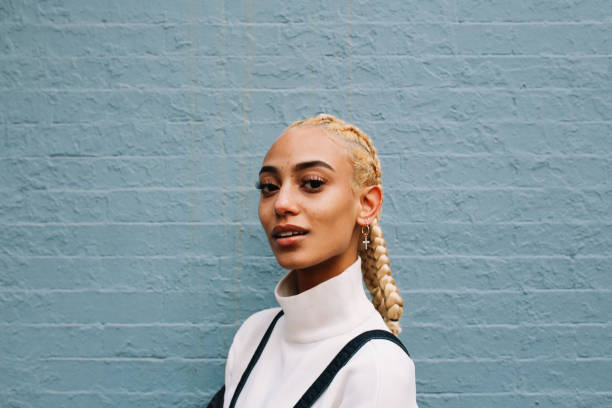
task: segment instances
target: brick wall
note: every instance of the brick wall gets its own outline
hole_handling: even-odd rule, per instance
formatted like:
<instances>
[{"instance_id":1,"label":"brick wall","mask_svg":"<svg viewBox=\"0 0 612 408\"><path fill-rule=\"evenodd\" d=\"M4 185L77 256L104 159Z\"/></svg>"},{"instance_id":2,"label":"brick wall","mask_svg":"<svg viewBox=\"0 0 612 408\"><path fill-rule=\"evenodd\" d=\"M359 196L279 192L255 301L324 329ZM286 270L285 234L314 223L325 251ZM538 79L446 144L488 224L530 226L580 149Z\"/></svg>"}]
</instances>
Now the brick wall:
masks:
<instances>
[{"instance_id":1,"label":"brick wall","mask_svg":"<svg viewBox=\"0 0 612 408\"><path fill-rule=\"evenodd\" d=\"M200 407L221 384L226 353L236 328L253 311L276 305L271 292L283 271L277 267L257 222L254 177L267 148L289 122L324 111L354 122L372 136L382 156L386 197L383 218L393 269L406 302L402 337L416 363L418 400L421 407L600 407L612 405L612 1L394 0L370 4L364 1L271 2L260 1L6 0L0 2L0 407Z\"/></svg>"}]
</instances>

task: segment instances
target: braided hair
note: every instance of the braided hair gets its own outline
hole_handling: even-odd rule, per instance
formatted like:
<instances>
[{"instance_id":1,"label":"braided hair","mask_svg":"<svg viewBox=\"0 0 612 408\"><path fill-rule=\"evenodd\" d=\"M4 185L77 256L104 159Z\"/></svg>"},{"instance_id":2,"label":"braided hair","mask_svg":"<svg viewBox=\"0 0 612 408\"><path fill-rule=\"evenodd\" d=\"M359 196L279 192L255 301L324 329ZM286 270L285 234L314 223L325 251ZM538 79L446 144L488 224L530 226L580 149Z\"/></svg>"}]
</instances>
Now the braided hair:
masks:
<instances>
[{"instance_id":1,"label":"braided hair","mask_svg":"<svg viewBox=\"0 0 612 408\"><path fill-rule=\"evenodd\" d=\"M380 213L372 222L368 237L372 245L358 250L362 261L361 266L363 278L370 294L372 302L393 334L398 335L401 331L399 320L403 312L403 302L395 281L391 275L388 253L383 233L379 223ZM351 155L354 167L354 183L359 187L377 185L382 186L382 174L380 162L371 140L365 133L355 126L345 122L329 114L320 114L320 115L293 123L287 129L300 126L320 126L347 142Z\"/></svg>"}]
</instances>

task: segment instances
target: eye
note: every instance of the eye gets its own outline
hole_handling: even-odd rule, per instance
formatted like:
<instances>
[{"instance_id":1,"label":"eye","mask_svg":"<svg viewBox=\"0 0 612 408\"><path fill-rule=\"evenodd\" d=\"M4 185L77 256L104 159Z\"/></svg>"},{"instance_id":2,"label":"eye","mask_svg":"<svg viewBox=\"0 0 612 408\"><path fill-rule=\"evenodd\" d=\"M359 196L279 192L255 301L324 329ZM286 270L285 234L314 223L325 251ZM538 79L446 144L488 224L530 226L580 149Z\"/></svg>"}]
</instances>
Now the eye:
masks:
<instances>
[{"instance_id":1,"label":"eye","mask_svg":"<svg viewBox=\"0 0 612 408\"><path fill-rule=\"evenodd\" d=\"M325 181L319 178L311 178L304 180L302 186L311 191L318 191L325 183Z\"/></svg>"},{"instance_id":2,"label":"eye","mask_svg":"<svg viewBox=\"0 0 612 408\"><path fill-rule=\"evenodd\" d=\"M276 185L272 183L268 182L261 182L257 181L255 187L260 190L263 195L268 195L272 193L274 191L279 189L280 188Z\"/></svg>"}]
</instances>

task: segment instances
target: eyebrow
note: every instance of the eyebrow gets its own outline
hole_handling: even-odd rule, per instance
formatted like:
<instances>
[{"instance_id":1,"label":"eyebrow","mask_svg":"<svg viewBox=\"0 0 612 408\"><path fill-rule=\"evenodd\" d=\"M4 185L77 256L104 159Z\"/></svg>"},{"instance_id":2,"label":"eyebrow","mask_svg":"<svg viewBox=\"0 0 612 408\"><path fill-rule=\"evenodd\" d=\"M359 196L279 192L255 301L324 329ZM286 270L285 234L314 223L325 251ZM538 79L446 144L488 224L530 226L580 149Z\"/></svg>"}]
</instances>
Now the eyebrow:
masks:
<instances>
[{"instance_id":1,"label":"eyebrow","mask_svg":"<svg viewBox=\"0 0 612 408\"><path fill-rule=\"evenodd\" d=\"M294 171L298 171L313 167L324 167L334 171L333 167L327 163L323 161L319 160L313 160L315 161L310 161L299 163L294 166ZM277 168L273 166L263 166L259 172L259 174L266 172L273 173L277 173L279 172Z\"/></svg>"}]
</instances>

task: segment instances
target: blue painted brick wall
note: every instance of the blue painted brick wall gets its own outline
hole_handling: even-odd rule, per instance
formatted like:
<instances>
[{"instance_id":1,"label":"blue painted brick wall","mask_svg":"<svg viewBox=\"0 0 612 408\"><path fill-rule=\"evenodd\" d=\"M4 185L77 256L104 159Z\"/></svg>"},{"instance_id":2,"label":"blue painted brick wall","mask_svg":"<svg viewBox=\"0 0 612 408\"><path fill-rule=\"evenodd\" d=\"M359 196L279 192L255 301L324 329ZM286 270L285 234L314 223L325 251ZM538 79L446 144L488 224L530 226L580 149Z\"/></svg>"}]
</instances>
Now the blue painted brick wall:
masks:
<instances>
[{"instance_id":1,"label":"blue painted brick wall","mask_svg":"<svg viewBox=\"0 0 612 408\"><path fill-rule=\"evenodd\" d=\"M226 353L236 328L251 312L275 305L271 290L281 275L257 222L254 175L268 146L289 122L324 111L355 122L372 136L381 153L386 196L383 217L394 272L406 302L402 338L416 362L418 400L421 407L612 407L612 2L605 0L560 1L436 0L274 2L270 1L6 0L0 1L0 407L200 407L221 384Z\"/></svg>"}]
</instances>

